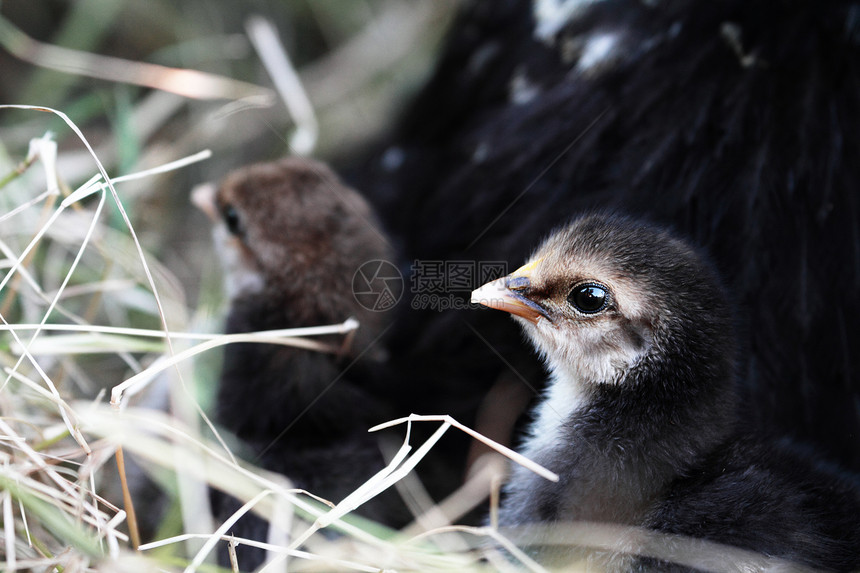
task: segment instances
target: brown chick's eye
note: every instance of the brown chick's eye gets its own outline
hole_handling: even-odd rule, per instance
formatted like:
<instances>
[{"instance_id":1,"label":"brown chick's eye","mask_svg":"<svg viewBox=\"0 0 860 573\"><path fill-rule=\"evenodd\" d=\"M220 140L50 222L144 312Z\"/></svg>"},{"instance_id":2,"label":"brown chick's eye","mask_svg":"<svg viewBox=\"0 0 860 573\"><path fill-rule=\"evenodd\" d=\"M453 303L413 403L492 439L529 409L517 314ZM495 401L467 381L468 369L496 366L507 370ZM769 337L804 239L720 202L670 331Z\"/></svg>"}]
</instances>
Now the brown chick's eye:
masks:
<instances>
[{"instance_id":1,"label":"brown chick's eye","mask_svg":"<svg viewBox=\"0 0 860 573\"><path fill-rule=\"evenodd\" d=\"M579 311L585 314L592 314L597 313L603 310L607 307L609 298L607 289L601 285L595 284L582 284L574 288L568 296L568 302Z\"/></svg>"},{"instance_id":2,"label":"brown chick's eye","mask_svg":"<svg viewBox=\"0 0 860 573\"><path fill-rule=\"evenodd\" d=\"M229 232L234 235L241 236L244 232L239 214L235 208L231 205L226 205L222 211L222 215Z\"/></svg>"}]
</instances>

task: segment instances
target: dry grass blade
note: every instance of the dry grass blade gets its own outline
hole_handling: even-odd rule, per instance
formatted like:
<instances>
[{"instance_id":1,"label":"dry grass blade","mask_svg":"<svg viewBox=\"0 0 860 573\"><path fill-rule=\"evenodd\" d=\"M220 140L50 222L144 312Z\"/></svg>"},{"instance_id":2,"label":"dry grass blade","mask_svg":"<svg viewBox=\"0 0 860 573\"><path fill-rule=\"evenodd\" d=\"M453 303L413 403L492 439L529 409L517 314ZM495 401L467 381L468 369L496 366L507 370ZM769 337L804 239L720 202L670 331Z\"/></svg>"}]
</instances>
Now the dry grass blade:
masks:
<instances>
[{"instance_id":1,"label":"dry grass blade","mask_svg":"<svg viewBox=\"0 0 860 573\"><path fill-rule=\"evenodd\" d=\"M0 17L0 44L17 57L31 64L63 72L116 82L147 87L170 92L186 97L198 99L251 99L257 105L271 105L275 98L270 90L245 82L194 70L171 68L155 64L131 61L109 56L98 55L42 43L32 39L4 18Z\"/></svg>"},{"instance_id":2,"label":"dry grass blade","mask_svg":"<svg viewBox=\"0 0 860 573\"><path fill-rule=\"evenodd\" d=\"M559 476L511 449L488 438L460 423L448 415L419 415L413 414L408 417L393 420L373 427L369 431L377 431L397 425L419 421L436 421L443 422L442 428L453 426L485 444L517 463L550 481L559 481Z\"/></svg>"},{"instance_id":3,"label":"dry grass blade","mask_svg":"<svg viewBox=\"0 0 860 573\"><path fill-rule=\"evenodd\" d=\"M243 334L221 335L172 356L135 375L113 388L111 392L111 404L117 407L121 406L123 394L126 390L149 382L158 374L163 371L207 350L230 344L244 342L261 342L285 345L323 352L336 353L337 349L317 342L300 338L302 336L325 334L344 334L358 328L355 320L350 319L341 324L328 327L316 327L301 329L287 329L280 331L273 331Z\"/></svg>"},{"instance_id":4,"label":"dry grass blade","mask_svg":"<svg viewBox=\"0 0 860 573\"><path fill-rule=\"evenodd\" d=\"M310 100L307 95L298 75L278 37L277 30L272 22L258 15L249 19L246 26L249 36L270 76L271 76L281 98L286 105L296 125L296 130L289 140L289 145L295 154L303 156L313 153L319 134L319 126Z\"/></svg>"},{"instance_id":5,"label":"dry grass blade","mask_svg":"<svg viewBox=\"0 0 860 573\"><path fill-rule=\"evenodd\" d=\"M203 562L207 556L221 539L240 518L249 511L261 500L275 492L269 490L263 490L253 498L247 502L219 526L216 530L206 541L187 568L185 569L185 573L191 573L197 569Z\"/></svg>"}]
</instances>

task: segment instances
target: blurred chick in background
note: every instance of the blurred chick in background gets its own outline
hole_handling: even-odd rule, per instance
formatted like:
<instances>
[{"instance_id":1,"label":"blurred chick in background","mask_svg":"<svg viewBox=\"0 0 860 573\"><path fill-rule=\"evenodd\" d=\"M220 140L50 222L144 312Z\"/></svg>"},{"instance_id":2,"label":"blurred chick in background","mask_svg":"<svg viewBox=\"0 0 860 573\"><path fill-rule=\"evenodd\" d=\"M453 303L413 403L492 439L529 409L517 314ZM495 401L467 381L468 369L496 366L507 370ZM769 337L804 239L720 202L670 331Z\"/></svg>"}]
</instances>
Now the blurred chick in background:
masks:
<instances>
[{"instance_id":1,"label":"blurred chick in background","mask_svg":"<svg viewBox=\"0 0 860 573\"><path fill-rule=\"evenodd\" d=\"M361 325L345 346L343 336L315 337L332 348L330 353L271 344L243 343L226 346L217 402L217 421L243 441L256 464L287 476L295 486L337 503L384 466L378 435L366 433L371 426L394 417L390 403L368 372L384 357L379 339L387 327L386 314L361 305L353 292L353 279L362 263L391 259L390 246L370 207L357 192L343 184L325 164L305 159L289 158L275 162L252 165L229 174L217 189L202 187L195 191L193 201L213 220L216 249L222 261L230 307L225 330L229 333L336 324L355 317ZM404 524L410 516L394 492L372 499L357 512L394 527ZM247 515L232 530L236 536L265 541L267 525L262 519ZM263 552L242 546L237 553L242 569L252 569L262 562ZM222 521L240 506L233 499L215 495Z\"/></svg>"}]
</instances>

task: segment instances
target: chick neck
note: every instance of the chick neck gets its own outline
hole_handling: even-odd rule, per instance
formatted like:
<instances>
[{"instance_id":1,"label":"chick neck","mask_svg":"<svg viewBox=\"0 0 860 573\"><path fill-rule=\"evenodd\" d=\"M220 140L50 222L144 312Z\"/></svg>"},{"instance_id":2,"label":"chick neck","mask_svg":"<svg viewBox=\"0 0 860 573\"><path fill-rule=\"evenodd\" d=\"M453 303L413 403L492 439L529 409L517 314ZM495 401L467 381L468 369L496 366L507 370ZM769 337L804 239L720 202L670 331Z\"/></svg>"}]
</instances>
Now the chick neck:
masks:
<instances>
[{"instance_id":1,"label":"chick neck","mask_svg":"<svg viewBox=\"0 0 860 573\"><path fill-rule=\"evenodd\" d=\"M674 316L671 330L656 328L651 348L616 379L599 382L580 380L566 368L553 368L545 401L540 405L523 453L561 475L559 484L551 484L518 467L508 489L509 498L502 516L503 523L544 522L575 520L639 524L651 505L675 478L683 475L699 460L718 447L735 428L737 402L732 343L721 324L704 323L695 316Z\"/></svg>"}]
</instances>

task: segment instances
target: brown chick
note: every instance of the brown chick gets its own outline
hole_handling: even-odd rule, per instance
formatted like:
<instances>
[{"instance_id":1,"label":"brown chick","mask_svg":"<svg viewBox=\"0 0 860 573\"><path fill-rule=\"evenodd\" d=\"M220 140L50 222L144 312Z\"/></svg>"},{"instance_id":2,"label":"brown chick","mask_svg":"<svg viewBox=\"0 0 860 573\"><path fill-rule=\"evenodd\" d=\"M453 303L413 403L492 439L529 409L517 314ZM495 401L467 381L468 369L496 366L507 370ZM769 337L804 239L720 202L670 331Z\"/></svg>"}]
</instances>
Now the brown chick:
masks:
<instances>
[{"instance_id":1,"label":"brown chick","mask_svg":"<svg viewBox=\"0 0 860 573\"><path fill-rule=\"evenodd\" d=\"M204 187L194 193L193 201L213 219L216 248L225 269L225 282L230 304L225 330L229 333L334 324L354 316L361 324L349 346L335 354L275 345L242 343L226 347L217 403L217 420L246 443L259 465L287 476L298 486L337 503L384 466L376 435L367 434L368 427L393 417L383 385L375 386L374 366L384 354L379 340L386 327L386 314L366 308L353 293L353 279L363 263L391 260L389 244L368 203L354 190L346 187L328 167L311 159L289 158L274 162L257 164L230 173L217 190ZM398 498L382 495L358 510L366 516L391 526L400 526L409 518ZM267 523L255 518L240 520L234 534L265 541ZM255 568L264 557L261 551L241 547L240 567ZM238 507L235 501L216 497L223 518ZM342 346L343 337L316 338L336 347ZM372 285L383 291L388 281L378 277Z\"/></svg>"}]
</instances>

